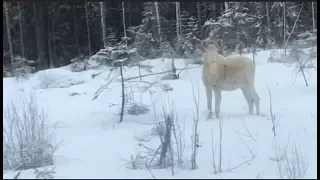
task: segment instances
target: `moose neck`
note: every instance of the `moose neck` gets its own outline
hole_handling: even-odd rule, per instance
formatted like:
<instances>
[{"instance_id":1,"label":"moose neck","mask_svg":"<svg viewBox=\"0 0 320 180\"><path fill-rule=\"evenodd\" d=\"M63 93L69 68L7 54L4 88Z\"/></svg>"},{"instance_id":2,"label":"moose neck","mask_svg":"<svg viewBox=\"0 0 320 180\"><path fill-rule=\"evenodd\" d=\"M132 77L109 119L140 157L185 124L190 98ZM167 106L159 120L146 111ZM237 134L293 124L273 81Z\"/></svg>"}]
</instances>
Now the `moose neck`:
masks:
<instances>
[{"instance_id":1,"label":"moose neck","mask_svg":"<svg viewBox=\"0 0 320 180\"><path fill-rule=\"evenodd\" d=\"M209 64L215 63L217 61L218 53L215 51L206 51L205 57L206 55L204 63Z\"/></svg>"}]
</instances>

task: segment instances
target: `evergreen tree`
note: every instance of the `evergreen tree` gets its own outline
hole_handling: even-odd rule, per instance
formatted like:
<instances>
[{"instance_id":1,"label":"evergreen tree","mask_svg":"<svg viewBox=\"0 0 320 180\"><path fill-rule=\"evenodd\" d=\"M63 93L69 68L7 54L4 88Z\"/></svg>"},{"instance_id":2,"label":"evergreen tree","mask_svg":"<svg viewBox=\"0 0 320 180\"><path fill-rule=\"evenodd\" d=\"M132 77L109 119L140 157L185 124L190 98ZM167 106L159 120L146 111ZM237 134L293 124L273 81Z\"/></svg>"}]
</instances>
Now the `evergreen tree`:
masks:
<instances>
[{"instance_id":1,"label":"evergreen tree","mask_svg":"<svg viewBox=\"0 0 320 180\"><path fill-rule=\"evenodd\" d=\"M257 46L261 48L271 47L275 44L275 40L274 40L271 35L270 37L271 29L268 28L268 19L267 15L268 15L266 6L266 2L256 2L253 4L253 8L255 11L254 13L256 14L258 18L258 22L257 23L254 27L256 31L256 36L257 36L255 40Z\"/></svg>"},{"instance_id":2,"label":"evergreen tree","mask_svg":"<svg viewBox=\"0 0 320 180\"><path fill-rule=\"evenodd\" d=\"M276 44L280 47L281 44L283 44L284 29L283 10L283 2L274 2L271 7L270 10L270 17L272 30L271 35L276 40ZM286 21L286 30L285 35L288 36L289 34L289 27L287 23L289 21Z\"/></svg>"},{"instance_id":3,"label":"evergreen tree","mask_svg":"<svg viewBox=\"0 0 320 180\"><path fill-rule=\"evenodd\" d=\"M193 57L199 48L200 42L201 42L199 38L200 37L200 33L197 20L194 16L190 16L188 12L184 10L181 14L181 35L177 42L176 47L177 50L180 55L188 57Z\"/></svg>"},{"instance_id":4,"label":"evergreen tree","mask_svg":"<svg viewBox=\"0 0 320 180\"><path fill-rule=\"evenodd\" d=\"M298 41L301 46L308 47L315 45L316 41L315 27L317 20L317 3L305 2L299 16L301 2L254 2L248 2L228 3L228 11L224 7L224 3L181 3L181 37L177 39L176 30L175 3L169 2L158 2L160 15L162 40L166 44L160 45L154 2L131 2L126 10L126 25L132 26L127 32L129 48L137 47L138 52L146 58L160 56L168 50L171 45L180 56L196 56L195 52L199 50L199 41L202 36L213 40L221 50L233 52L237 50L241 53L243 48L256 46L262 48L278 46L282 47L290 35L287 47L289 48ZM91 49L93 54L103 48L99 2L88 2L87 6L90 32L87 33L85 8L84 3L54 2L36 2L36 11L37 15L35 16L33 2L10 2L8 8L9 27L14 58L22 57L26 60L38 60L37 35L36 30L41 32L42 45L38 45L41 50L42 61L49 62L39 62L43 68L49 67L43 63L56 67L69 64L71 59L88 54L88 35L91 40ZM111 37L107 41L114 41L113 45L117 46L124 35L122 19L122 9L121 2L106 2L106 18L107 36ZM7 29L4 18L3 49L3 62L4 66L10 67L10 54ZM200 36L200 28L198 23L205 21ZM297 20L296 27L292 28ZM201 5L198 10L197 4ZM200 19L197 18L200 13Z\"/></svg>"},{"instance_id":5,"label":"evergreen tree","mask_svg":"<svg viewBox=\"0 0 320 180\"><path fill-rule=\"evenodd\" d=\"M258 17L254 15L249 14L248 8L242 3L230 3L230 7L224 11L221 17L219 17L217 22L213 23L207 23L207 26L212 26L211 29L212 29L209 35L209 39L213 40L217 44L221 47L220 51L222 54L225 47L229 51L234 52L232 51L238 50L240 54L245 47L250 47L253 43L251 36L253 35L249 33L251 29L258 21Z\"/></svg>"}]
</instances>

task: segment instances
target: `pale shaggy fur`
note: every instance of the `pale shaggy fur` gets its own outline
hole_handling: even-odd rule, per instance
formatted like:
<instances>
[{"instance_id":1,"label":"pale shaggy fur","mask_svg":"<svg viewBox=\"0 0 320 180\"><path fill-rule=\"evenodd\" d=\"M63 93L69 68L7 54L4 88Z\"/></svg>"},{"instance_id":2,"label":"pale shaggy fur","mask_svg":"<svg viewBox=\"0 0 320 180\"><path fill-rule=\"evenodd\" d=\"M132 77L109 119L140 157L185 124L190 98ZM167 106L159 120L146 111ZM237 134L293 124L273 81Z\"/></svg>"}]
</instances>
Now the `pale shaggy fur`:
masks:
<instances>
[{"instance_id":1,"label":"pale shaggy fur","mask_svg":"<svg viewBox=\"0 0 320 180\"><path fill-rule=\"evenodd\" d=\"M204 61L202 78L204 85L206 89L207 101L207 107L209 111L208 118L212 118L212 91L214 92L215 100L215 113L217 118L220 117L221 91L232 91L236 90L240 88L241 89L249 107L249 113L253 115L253 105L255 105L257 114L260 114L260 99L256 91L254 86L255 70L255 65L251 59L246 57L240 56L234 56L224 57L218 54L217 49L214 45L209 45L205 47L206 51L204 55Z\"/></svg>"}]
</instances>

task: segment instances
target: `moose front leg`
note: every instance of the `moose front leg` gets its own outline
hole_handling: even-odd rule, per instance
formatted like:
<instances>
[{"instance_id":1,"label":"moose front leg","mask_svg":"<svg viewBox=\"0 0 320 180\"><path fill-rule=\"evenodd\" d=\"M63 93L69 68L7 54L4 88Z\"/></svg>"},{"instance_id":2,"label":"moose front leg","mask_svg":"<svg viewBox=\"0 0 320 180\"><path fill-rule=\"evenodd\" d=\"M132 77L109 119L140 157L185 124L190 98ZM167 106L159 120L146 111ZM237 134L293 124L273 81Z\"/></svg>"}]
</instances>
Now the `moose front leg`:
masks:
<instances>
[{"instance_id":1,"label":"moose front leg","mask_svg":"<svg viewBox=\"0 0 320 180\"><path fill-rule=\"evenodd\" d=\"M212 88L206 88L207 103L208 114L207 115L206 119L212 119Z\"/></svg>"},{"instance_id":2,"label":"moose front leg","mask_svg":"<svg viewBox=\"0 0 320 180\"><path fill-rule=\"evenodd\" d=\"M222 96L221 89L215 88L212 90L214 91L215 99L215 114L217 118L220 118L220 109Z\"/></svg>"}]
</instances>

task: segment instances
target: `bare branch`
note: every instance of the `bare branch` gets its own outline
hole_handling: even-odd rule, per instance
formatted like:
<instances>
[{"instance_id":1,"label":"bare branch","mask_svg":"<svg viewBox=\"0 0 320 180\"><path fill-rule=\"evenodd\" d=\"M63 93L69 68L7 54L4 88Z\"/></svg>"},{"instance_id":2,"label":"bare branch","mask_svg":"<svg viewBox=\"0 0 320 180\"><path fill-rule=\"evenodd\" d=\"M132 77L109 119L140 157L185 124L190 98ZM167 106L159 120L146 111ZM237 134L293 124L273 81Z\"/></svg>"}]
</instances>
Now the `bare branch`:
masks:
<instances>
[{"instance_id":1,"label":"bare branch","mask_svg":"<svg viewBox=\"0 0 320 180\"><path fill-rule=\"evenodd\" d=\"M223 130L223 124L222 119L223 121L223 117L222 115L219 119L219 132L220 136L218 137L220 137L219 146L219 172L222 172L222 146Z\"/></svg>"},{"instance_id":2,"label":"bare branch","mask_svg":"<svg viewBox=\"0 0 320 180\"><path fill-rule=\"evenodd\" d=\"M121 74L119 74L115 76L110 80L109 81L108 83L97 90L92 100L96 100L103 91L104 90L107 88L108 88L108 87L112 82L115 78L116 78Z\"/></svg>"},{"instance_id":3,"label":"bare branch","mask_svg":"<svg viewBox=\"0 0 320 180\"><path fill-rule=\"evenodd\" d=\"M127 78L128 79L124 79L125 81L139 78L143 77L156 75L161 74L163 74L168 73L173 71L171 70L167 71L165 71L156 73L148 74L139 76ZM199 67L190 67L190 68L176 69L177 70L190 69L197 68Z\"/></svg>"},{"instance_id":4,"label":"bare branch","mask_svg":"<svg viewBox=\"0 0 320 180\"><path fill-rule=\"evenodd\" d=\"M15 179L19 179L19 178L21 171L20 171L12 178Z\"/></svg>"},{"instance_id":5,"label":"bare branch","mask_svg":"<svg viewBox=\"0 0 320 180\"><path fill-rule=\"evenodd\" d=\"M27 98L20 99L21 104L17 104L17 102L11 101L10 105L4 108L4 114L3 141L3 165L5 169L16 170L35 168L54 164L53 157L55 152L62 145L62 141L57 143L56 132L57 126L50 124L46 121L46 116L43 111L44 110L39 109L37 102L32 92Z\"/></svg>"},{"instance_id":6,"label":"bare branch","mask_svg":"<svg viewBox=\"0 0 320 180\"><path fill-rule=\"evenodd\" d=\"M309 55L309 56L306 60L302 61L300 55L301 52L302 54L302 51L296 48L291 51L292 57L293 55L296 59L297 63L295 68L298 69L293 83L291 84L294 85L296 81L299 74L301 73L304 79L306 87L308 87L308 81L307 81L305 73L308 73L310 76L310 73L304 69L306 69L306 64L310 59L311 55Z\"/></svg>"},{"instance_id":7,"label":"bare branch","mask_svg":"<svg viewBox=\"0 0 320 180\"><path fill-rule=\"evenodd\" d=\"M230 172L236 169L241 167L246 164L247 164L255 159L256 156L252 156L249 160L246 160L238 165L231 168L226 171L229 172Z\"/></svg>"},{"instance_id":8,"label":"bare branch","mask_svg":"<svg viewBox=\"0 0 320 180\"><path fill-rule=\"evenodd\" d=\"M272 128L274 139L276 136L276 123L275 125L276 121L275 123L276 119L275 116L273 112L272 103L272 98L271 93L269 88L268 86L269 99L270 103L269 106L270 118L272 122Z\"/></svg>"},{"instance_id":9,"label":"bare branch","mask_svg":"<svg viewBox=\"0 0 320 180\"><path fill-rule=\"evenodd\" d=\"M182 159L183 157L183 153L185 148L185 141L183 141L183 134L184 134L186 118L184 120L184 125L182 131L180 125L178 121L177 115L175 116L176 121L173 124L173 130L174 136L176 143L175 142L177 151L177 152L178 165L181 169L183 161ZM176 108L175 111L176 113ZM178 133L177 131L178 129Z\"/></svg>"},{"instance_id":10,"label":"bare branch","mask_svg":"<svg viewBox=\"0 0 320 180\"><path fill-rule=\"evenodd\" d=\"M147 166L147 162L145 162L146 167L149 172L151 175L153 179L157 179L156 178L152 172L150 168L150 167Z\"/></svg>"},{"instance_id":11,"label":"bare branch","mask_svg":"<svg viewBox=\"0 0 320 180\"><path fill-rule=\"evenodd\" d=\"M236 131L233 127L233 131L240 135L250 138L254 141L257 142L256 138L253 137L253 136L249 130L243 118L241 118L243 122L246 132L246 134Z\"/></svg>"},{"instance_id":12,"label":"bare branch","mask_svg":"<svg viewBox=\"0 0 320 180\"><path fill-rule=\"evenodd\" d=\"M303 6L304 2L302 2L299 13L296 19L290 34L289 35L285 43L284 48L285 50L287 45L287 44L296 26L298 20L300 16Z\"/></svg>"},{"instance_id":13,"label":"bare branch","mask_svg":"<svg viewBox=\"0 0 320 180\"><path fill-rule=\"evenodd\" d=\"M273 151L274 149L275 157L269 159L277 163L276 164L276 165L279 177L283 179L303 179L305 176L308 167L308 163L306 155L302 153L301 149L297 147L296 143L292 146L291 151L291 156L290 158L288 154L288 150L289 138L287 144L283 147L280 146L275 143L274 144Z\"/></svg>"},{"instance_id":14,"label":"bare branch","mask_svg":"<svg viewBox=\"0 0 320 180\"><path fill-rule=\"evenodd\" d=\"M125 90L124 81L122 67L122 65L120 65L120 72L121 78L122 96L122 104L121 109L120 118L119 122L121 123L123 120L124 113L125 97L124 88Z\"/></svg>"},{"instance_id":15,"label":"bare branch","mask_svg":"<svg viewBox=\"0 0 320 180\"><path fill-rule=\"evenodd\" d=\"M181 69L179 73L178 72L177 76L180 77L180 75L182 72L183 71L187 68L187 69L191 69L186 67L191 63L191 60L189 60L185 66L185 67Z\"/></svg>"},{"instance_id":16,"label":"bare branch","mask_svg":"<svg viewBox=\"0 0 320 180\"><path fill-rule=\"evenodd\" d=\"M241 163L233 167L228 169L227 171L229 172L236 169L241 167L242 166L246 164L250 165L250 162L254 160L257 154L258 153L253 153L253 150L249 148L249 147L245 142L240 136L238 136L242 142L246 147L250 153L250 157L249 159L245 159L243 156L244 161Z\"/></svg>"},{"instance_id":17,"label":"bare branch","mask_svg":"<svg viewBox=\"0 0 320 180\"><path fill-rule=\"evenodd\" d=\"M139 81L125 81L129 83L135 83L133 82L140 83L144 83L150 85L144 89L148 89L152 87L153 86L160 88L165 91L172 91L173 88L167 86L167 84L158 84L156 81L154 82L141 81L143 80Z\"/></svg>"},{"instance_id":18,"label":"bare branch","mask_svg":"<svg viewBox=\"0 0 320 180\"><path fill-rule=\"evenodd\" d=\"M211 129L212 144L212 154L213 158L212 156L213 160L213 164L214 172L216 175L218 173L217 168L215 162L215 155L214 140L213 133L213 129Z\"/></svg>"},{"instance_id":19,"label":"bare branch","mask_svg":"<svg viewBox=\"0 0 320 180\"><path fill-rule=\"evenodd\" d=\"M195 95L194 88L192 81L191 82L193 93L193 99L196 110L196 116L193 117L193 133L191 137L192 143L192 147L191 164L191 170L195 170L197 167L196 160L197 150L199 146L199 135L198 131L199 115L199 101L200 97L199 86L197 86L197 96Z\"/></svg>"},{"instance_id":20,"label":"bare branch","mask_svg":"<svg viewBox=\"0 0 320 180\"><path fill-rule=\"evenodd\" d=\"M106 69L98 73L93 74L90 76L94 79L97 75L98 76L103 73L109 70L108 78L108 80L112 72L115 68L110 68L112 69Z\"/></svg>"}]
</instances>

